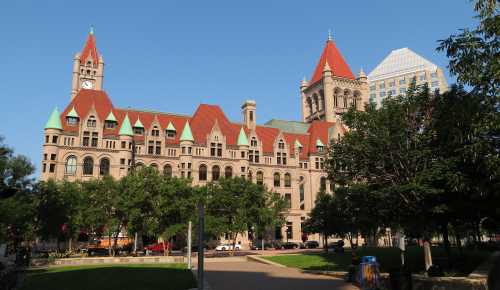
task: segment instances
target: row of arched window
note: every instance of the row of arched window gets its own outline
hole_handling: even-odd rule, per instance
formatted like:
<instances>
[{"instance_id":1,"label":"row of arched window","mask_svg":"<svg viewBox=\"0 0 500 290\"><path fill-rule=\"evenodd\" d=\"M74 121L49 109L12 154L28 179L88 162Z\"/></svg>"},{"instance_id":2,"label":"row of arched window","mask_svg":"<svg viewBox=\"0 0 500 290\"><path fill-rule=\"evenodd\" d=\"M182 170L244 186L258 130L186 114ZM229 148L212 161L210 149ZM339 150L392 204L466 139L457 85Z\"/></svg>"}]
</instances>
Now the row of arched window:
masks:
<instances>
[{"instance_id":1,"label":"row of arched window","mask_svg":"<svg viewBox=\"0 0 500 290\"><path fill-rule=\"evenodd\" d=\"M77 170L77 156L71 155L66 159L65 168L65 175L75 175ZM94 160L91 156L86 156L83 161L83 175L94 175ZM99 175L105 175L109 174L110 170L110 160L105 157L100 159L99 164Z\"/></svg>"}]
</instances>

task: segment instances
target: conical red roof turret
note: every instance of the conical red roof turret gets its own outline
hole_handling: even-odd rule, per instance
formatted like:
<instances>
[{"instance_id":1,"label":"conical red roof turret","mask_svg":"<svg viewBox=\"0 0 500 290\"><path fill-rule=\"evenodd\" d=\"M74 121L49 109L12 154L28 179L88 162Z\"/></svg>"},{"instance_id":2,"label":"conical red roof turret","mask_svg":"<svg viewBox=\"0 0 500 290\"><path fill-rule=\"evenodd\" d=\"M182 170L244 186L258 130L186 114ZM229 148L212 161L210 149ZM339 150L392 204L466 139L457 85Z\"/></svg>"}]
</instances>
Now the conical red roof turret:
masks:
<instances>
[{"instance_id":1,"label":"conical red roof turret","mask_svg":"<svg viewBox=\"0 0 500 290\"><path fill-rule=\"evenodd\" d=\"M339 51L331 37L329 37L327 41L324 49L321 56L318 64L315 70L310 83L312 84L322 79L322 75L326 63L331 69L332 75L337 77L346 78L354 80L355 78L350 68Z\"/></svg>"},{"instance_id":2,"label":"conical red roof turret","mask_svg":"<svg viewBox=\"0 0 500 290\"><path fill-rule=\"evenodd\" d=\"M98 65L99 55L97 51L95 36L94 37L93 29L91 29L84 47L80 56L80 63L84 64L86 60L90 57L91 57L94 65Z\"/></svg>"}]
</instances>

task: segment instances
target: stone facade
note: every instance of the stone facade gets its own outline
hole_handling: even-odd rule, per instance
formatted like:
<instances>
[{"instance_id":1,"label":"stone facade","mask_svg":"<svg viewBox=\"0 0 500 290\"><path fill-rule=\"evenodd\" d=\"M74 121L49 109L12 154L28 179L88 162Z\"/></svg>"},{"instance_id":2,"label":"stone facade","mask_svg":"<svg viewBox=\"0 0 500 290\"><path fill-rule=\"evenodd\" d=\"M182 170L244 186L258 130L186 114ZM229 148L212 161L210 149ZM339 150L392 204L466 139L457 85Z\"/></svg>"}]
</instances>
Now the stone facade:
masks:
<instances>
[{"instance_id":1,"label":"stone facade","mask_svg":"<svg viewBox=\"0 0 500 290\"><path fill-rule=\"evenodd\" d=\"M257 125L257 104L253 101L245 101L242 107L242 122L230 122L219 106L202 104L196 110L192 116L114 107L106 92L102 91L103 61L96 48L94 35L90 34L82 53L75 57L72 100L61 113L55 109L45 127L41 179L72 180L88 180L108 174L116 178L124 177L132 166L153 166L168 176L191 179L193 185L202 185L222 177L241 176L266 185L268 189L278 192L286 198L290 207L287 213L287 223L281 230L282 240L301 241L302 237L301 225L314 205L316 194L322 190L330 192L330 185L323 165L329 140L341 137L347 129L334 117L334 113L340 113L346 107L338 108L333 104L336 87L350 92L344 96L357 99L351 103L359 107L366 98L367 81L363 75L356 79L336 75L335 63L322 65L325 69L320 81L301 86L303 105L321 87L324 93L323 113L316 111L314 115L304 115L304 122L295 122L274 120L263 125ZM87 89L80 86L88 75L86 70L81 70L88 65L95 70L94 88ZM329 39L324 53L330 53L333 41ZM91 78L94 73L91 68ZM309 239L319 239L315 236Z\"/></svg>"}]
</instances>

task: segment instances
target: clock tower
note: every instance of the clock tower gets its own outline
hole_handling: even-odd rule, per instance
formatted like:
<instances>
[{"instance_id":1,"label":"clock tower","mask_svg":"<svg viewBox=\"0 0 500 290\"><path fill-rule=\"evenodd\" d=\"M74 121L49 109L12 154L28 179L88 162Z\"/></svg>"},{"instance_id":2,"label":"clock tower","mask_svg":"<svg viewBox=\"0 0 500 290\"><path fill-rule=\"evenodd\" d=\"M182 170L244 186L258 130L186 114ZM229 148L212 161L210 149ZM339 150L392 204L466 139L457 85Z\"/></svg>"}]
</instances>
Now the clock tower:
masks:
<instances>
[{"instance_id":1,"label":"clock tower","mask_svg":"<svg viewBox=\"0 0 500 290\"><path fill-rule=\"evenodd\" d=\"M73 99L80 89L102 90L104 62L102 56L98 53L93 28L91 28L86 42L82 52L75 54L73 62L73 68L71 99Z\"/></svg>"}]
</instances>

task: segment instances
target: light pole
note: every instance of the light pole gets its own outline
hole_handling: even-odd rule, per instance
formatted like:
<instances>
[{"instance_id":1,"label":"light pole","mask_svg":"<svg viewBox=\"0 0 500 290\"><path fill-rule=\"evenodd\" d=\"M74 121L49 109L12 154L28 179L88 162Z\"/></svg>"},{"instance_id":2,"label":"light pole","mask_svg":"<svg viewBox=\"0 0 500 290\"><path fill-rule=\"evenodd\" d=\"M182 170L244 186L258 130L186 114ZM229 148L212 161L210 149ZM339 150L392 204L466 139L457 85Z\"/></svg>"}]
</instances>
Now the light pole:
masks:
<instances>
[{"instance_id":1,"label":"light pole","mask_svg":"<svg viewBox=\"0 0 500 290\"><path fill-rule=\"evenodd\" d=\"M199 218L198 229L198 272L197 270L198 276L197 274L198 282L198 290L203 290L204 286L204 246L203 248L204 240L204 206L202 202L203 201L199 201L198 206L198 214Z\"/></svg>"}]
</instances>

